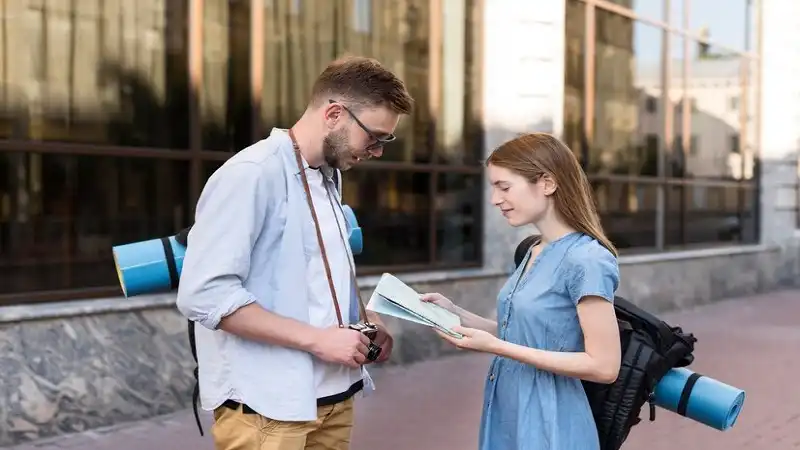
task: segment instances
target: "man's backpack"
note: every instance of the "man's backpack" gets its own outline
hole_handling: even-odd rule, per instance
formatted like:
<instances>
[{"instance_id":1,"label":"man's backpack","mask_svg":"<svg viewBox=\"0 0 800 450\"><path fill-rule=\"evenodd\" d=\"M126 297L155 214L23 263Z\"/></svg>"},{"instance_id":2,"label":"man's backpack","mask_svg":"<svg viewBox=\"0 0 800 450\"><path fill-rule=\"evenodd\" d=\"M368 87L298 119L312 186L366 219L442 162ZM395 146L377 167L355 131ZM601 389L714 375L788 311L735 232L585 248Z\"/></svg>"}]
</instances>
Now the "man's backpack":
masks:
<instances>
[{"instance_id":1,"label":"man's backpack","mask_svg":"<svg viewBox=\"0 0 800 450\"><path fill-rule=\"evenodd\" d=\"M581 380L590 404L600 440L600 450L618 450L626 439L631 428L640 422L639 414L644 404L649 403L649 421L655 421L654 390L661 379L670 369L687 366L693 362L694 343L698 340L690 333L684 333L680 327L673 327L621 297L615 296L614 303L621 339L621 366L617 380L610 385ZM539 236L529 236L519 243L514 253L515 268L520 265L531 245L538 241ZM688 397L679 401L685 405Z\"/></svg>"},{"instance_id":2,"label":"man's backpack","mask_svg":"<svg viewBox=\"0 0 800 450\"><path fill-rule=\"evenodd\" d=\"M193 413L201 436L205 435L204 434L198 410L198 406L200 393L199 388L199 368L197 356L195 333L195 322L188 319L188 337L192 356L195 363L195 368L193 369L194 383L192 398ZM191 225L175 235L175 240L184 247L188 246L188 236L191 228ZM178 282L177 270L173 267L170 267L170 274L173 289L177 288ZM340 173L338 170L334 172L333 181L334 186L341 196L340 179ZM174 261L171 252L171 247L165 244L165 252L167 252L167 257L168 265L174 265Z\"/></svg>"}]
</instances>

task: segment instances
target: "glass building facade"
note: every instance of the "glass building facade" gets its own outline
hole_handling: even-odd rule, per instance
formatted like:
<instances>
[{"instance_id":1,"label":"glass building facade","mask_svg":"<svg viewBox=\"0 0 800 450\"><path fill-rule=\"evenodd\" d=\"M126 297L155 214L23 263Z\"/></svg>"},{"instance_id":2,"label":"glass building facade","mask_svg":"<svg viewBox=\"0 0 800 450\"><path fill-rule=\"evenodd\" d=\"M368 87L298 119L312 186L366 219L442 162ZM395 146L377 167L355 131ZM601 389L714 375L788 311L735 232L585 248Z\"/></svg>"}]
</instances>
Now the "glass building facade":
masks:
<instances>
[{"instance_id":1,"label":"glass building facade","mask_svg":"<svg viewBox=\"0 0 800 450\"><path fill-rule=\"evenodd\" d=\"M486 150L484 99L486 0L99 0L91 2L8 0L2 3L0 29L0 305L120 295L110 250L113 245L169 235L192 223L193 209L205 181L230 155L266 136L273 127L289 127L303 111L314 78L330 60L347 53L376 57L404 78L417 103L413 115L401 121L397 139L380 160L365 162L343 178L344 201L353 207L365 232L365 252L357 258L360 274L422 272L484 265L485 240L494 235L486 226L482 163ZM716 0L564 0L563 118L556 129L576 154L590 178L606 231L625 255L759 242L761 112L759 105L760 67L755 5L748 0L729 0L722 18ZM785 188L795 192L800 206L800 182Z\"/></svg>"},{"instance_id":2,"label":"glass building facade","mask_svg":"<svg viewBox=\"0 0 800 450\"><path fill-rule=\"evenodd\" d=\"M752 31L755 12L750 0L725 1L725 16L720 16L716 0L566 0L565 98L564 138L576 152L592 182L605 228L616 245L628 252L648 252L741 243L756 243L759 238L758 214L759 194L759 114L754 86L758 83L758 56Z\"/></svg>"},{"instance_id":3,"label":"glass building facade","mask_svg":"<svg viewBox=\"0 0 800 450\"><path fill-rule=\"evenodd\" d=\"M111 255L111 246L169 235L192 223L193 208L206 179L230 155L269 134L273 127L290 127L304 110L312 83L327 63L348 52L377 58L404 78L418 106L412 116L400 122L398 138L378 161L370 161L348 173L343 182L344 200L353 207L366 236L365 252L357 258L361 274L481 265L482 142L480 94L480 1L450 3L415 0L104 0L89 2L7 0L3 2L0 36L0 305L116 295L120 293Z\"/></svg>"}]
</instances>

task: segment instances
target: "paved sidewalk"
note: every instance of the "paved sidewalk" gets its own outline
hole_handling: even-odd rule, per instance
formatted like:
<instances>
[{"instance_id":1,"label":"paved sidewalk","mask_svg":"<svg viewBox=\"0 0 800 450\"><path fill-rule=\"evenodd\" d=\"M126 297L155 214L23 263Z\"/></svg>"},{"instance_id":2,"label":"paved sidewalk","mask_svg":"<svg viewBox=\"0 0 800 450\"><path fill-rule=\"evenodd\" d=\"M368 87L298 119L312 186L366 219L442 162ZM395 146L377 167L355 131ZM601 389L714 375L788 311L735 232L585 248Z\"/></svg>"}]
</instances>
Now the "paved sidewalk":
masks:
<instances>
[{"instance_id":1,"label":"paved sidewalk","mask_svg":"<svg viewBox=\"0 0 800 450\"><path fill-rule=\"evenodd\" d=\"M647 411L643 410L642 416L645 421L635 427L623 449L672 450L742 450L747 449L800 450L800 390L795 387L800 373L800 291L784 291L776 293L722 302L694 310L663 315L672 323L694 333L700 339L695 348L696 360L691 368L746 390L747 397L743 411L735 427L727 432L720 432L663 410L658 410L656 423L647 422ZM463 450L476 448L483 380L489 359L483 355L465 354L406 367L387 368L374 375L380 390L370 397L359 401L352 450ZM210 438L199 437L191 410L143 422L17 447L12 450L48 450L67 449L100 450L182 450L187 449L214 450ZM205 430L209 429L209 421L206 415Z\"/></svg>"}]
</instances>

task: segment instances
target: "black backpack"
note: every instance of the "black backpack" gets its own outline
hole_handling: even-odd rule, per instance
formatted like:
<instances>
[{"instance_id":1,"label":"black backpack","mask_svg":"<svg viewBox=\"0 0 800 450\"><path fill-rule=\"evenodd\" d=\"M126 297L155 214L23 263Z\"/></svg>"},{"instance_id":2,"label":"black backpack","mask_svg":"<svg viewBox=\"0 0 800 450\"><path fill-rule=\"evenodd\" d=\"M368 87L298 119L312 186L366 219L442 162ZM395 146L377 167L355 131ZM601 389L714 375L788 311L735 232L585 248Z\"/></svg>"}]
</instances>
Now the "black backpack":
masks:
<instances>
[{"instance_id":1,"label":"black backpack","mask_svg":"<svg viewBox=\"0 0 800 450\"><path fill-rule=\"evenodd\" d=\"M199 416L198 407L200 391L199 390L199 368L197 356L195 333L195 322L191 320L187 320L188 324L188 332L190 348L193 359L195 363L195 368L193 369L194 383L192 398L192 404L194 416L201 436L205 436ZM171 281L171 287L173 290L178 287L179 277L174 261L174 256L171 247L166 238L161 238L164 243L165 254ZM184 247L188 246L188 236L192 227L190 226L175 234L175 240ZM333 179L334 186L341 195L340 182L340 175L337 170Z\"/></svg>"},{"instance_id":2,"label":"black backpack","mask_svg":"<svg viewBox=\"0 0 800 450\"><path fill-rule=\"evenodd\" d=\"M644 404L649 403L649 421L655 421L654 389L661 379L671 368L686 367L693 362L694 343L698 340L690 333L684 333L680 327L673 327L621 297L615 296L615 308L621 339L621 366L617 380L611 384L602 384L583 380L582 383L591 407L598 432L601 450L618 450L628 436L630 429L641 421L639 415ZM531 245L539 241L539 236L529 236L519 243L514 253L515 268L519 266ZM691 377L678 404L678 413L684 413L693 382Z\"/></svg>"}]
</instances>

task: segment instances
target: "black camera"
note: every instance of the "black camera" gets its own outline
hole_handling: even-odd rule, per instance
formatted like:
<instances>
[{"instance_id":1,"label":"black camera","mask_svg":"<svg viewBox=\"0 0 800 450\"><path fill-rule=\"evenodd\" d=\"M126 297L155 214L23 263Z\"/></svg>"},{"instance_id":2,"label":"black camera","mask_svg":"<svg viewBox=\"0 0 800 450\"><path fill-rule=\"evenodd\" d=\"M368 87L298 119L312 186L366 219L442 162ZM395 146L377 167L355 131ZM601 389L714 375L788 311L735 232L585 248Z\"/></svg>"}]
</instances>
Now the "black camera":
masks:
<instances>
[{"instance_id":1,"label":"black camera","mask_svg":"<svg viewBox=\"0 0 800 450\"><path fill-rule=\"evenodd\" d=\"M368 348L367 360L374 362L378 358L382 350L381 347L374 343L375 338L377 337L378 329L376 325L365 323L357 323L348 325L349 329L355 330L366 336L370 341Z\"/></svg>"}]
</instances>

